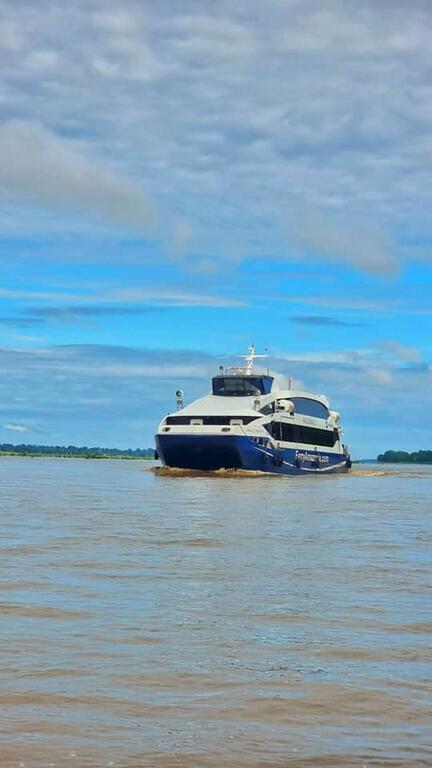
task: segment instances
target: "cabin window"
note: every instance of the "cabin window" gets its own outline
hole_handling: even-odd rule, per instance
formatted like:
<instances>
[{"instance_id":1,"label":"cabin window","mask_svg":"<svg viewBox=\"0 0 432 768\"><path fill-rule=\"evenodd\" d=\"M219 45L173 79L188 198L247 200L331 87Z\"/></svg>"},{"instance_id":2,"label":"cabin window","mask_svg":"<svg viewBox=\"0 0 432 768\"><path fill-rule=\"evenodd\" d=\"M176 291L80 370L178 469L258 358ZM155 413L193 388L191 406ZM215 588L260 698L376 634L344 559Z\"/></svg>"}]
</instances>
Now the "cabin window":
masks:
<instances>
[{"instance_id":1,"label":"cabin window","mask_svg":"<svg viewBox=\"0 0 432 768\"><path fill-rule=\"evenodd\" d=\"M205 425L229 425L234 420L239 424L248 424L258 418L260 416L247 416L237 417L230 415L232 416L168 416L166 419L166 424L171 425L190 425L194 424Z\"/></svg>"},{"instance_id":2,"label":"cabin window","mask_svg":"<svg viewBox=\"0 0 432 768\"><path fill-rule=\"evenodd\" d=\"M294 407L296 413L324 419L328 419L329 415L328 408L322 403L316 400L309 398L297 397L293 397L292 400Z\"/></svg>"},{"instance_id":3,"label":"cabin window","mask_svg":"<svg viewBox=\"0 0 432 768\"><path fill-rule=\"evenodd\" d=\"M338 438L335 430L325 430L293 424L286 424L280 421L275 421L265 426L268 432L278 441L301 443L317 446L333 447Z\"/></svg>"},{"instance_id":4,"label":"cabin window","mask_svg":"<svg viewBox=\"0 0 432 768\"><path fill-rule=\"evenodd\" d=\"M333 447L335 443L334 430L325 430L308 427L300 426L298 427L299 437L298 442L328 447Z\"/></svg>"},{"instance_id":5,"label":"cabin window","mask_svg":"<svg viewBox=\"0 0 432 768\"><path fill-rule=\"evenodd\" d=\"M191 418L189 417L181 416L178 416L174 417L167 417L166 422L166 424L173 425L189 425L191 420Z\"/></svg>"}]
</instances>

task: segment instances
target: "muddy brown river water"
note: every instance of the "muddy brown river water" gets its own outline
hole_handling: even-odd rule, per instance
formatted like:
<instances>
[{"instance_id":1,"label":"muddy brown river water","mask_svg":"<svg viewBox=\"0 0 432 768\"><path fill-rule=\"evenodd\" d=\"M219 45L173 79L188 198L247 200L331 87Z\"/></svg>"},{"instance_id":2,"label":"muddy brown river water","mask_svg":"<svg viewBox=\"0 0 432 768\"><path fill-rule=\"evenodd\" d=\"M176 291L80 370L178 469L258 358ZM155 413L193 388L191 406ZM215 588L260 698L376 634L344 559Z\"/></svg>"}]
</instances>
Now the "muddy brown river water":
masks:
<instances>
[{"instance_id":1,"label":"muddy brown river water","mask_svg":"<svg viewBox=\"0 0 432 768\"><path fill-rule=\"evenodd\" d=\"M0 463L1 554L0 599L0 768L83 768L113 766L120 768L340 768L384 766L395 768L432 767L431 627L432 467L357 466L351 475L315 478L202 476L155 473L148 462L1 458Z\"/></svg>"}]
</instances>

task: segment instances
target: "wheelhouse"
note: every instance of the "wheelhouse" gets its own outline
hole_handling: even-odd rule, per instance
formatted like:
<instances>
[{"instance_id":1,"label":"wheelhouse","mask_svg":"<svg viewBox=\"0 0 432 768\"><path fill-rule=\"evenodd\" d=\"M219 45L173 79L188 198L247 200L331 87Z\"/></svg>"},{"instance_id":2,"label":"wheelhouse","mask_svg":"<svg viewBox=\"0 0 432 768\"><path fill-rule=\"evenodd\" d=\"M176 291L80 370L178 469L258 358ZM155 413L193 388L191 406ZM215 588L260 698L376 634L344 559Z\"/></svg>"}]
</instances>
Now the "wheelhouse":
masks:
<instances>
[{"instance_id":1,"label":"wheelhouse","mask_svg":"<svg viewBox=\"0 0 432 768\"><path fill-rule=\"evenodd\" d=\"M270 394L274 377L268 376L240 375L223 375L212 378L212 389L213 395L230 397L249 396L256 396Z\"/></svg>"}]
</instances>

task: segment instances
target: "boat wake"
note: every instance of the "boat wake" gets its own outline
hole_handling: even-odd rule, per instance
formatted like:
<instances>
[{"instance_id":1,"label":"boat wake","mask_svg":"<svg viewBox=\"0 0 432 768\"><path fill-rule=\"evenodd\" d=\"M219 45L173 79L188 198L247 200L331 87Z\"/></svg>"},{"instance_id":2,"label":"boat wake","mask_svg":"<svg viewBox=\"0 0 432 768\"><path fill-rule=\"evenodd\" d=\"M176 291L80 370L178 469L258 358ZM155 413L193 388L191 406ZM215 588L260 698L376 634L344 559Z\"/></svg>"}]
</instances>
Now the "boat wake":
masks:
<instances>
[{"instance_id":1,"label":"boat wake","mask_svg":"<svg viewBox=\"0 0 432 768\"><path fill-rule=\"evenodd\" d=\"M232 469L205 470L198 470L170 467L151 467L149 471L153 472L156 476L171 477L219 477L238 478L265 477L271 476L278 477L282 475L271 472L265 472L257 470Z\"/></svg>"},{"instance_id":2,"label":"boat wake","mask_svg":"<svg viewBox=\"0 0 432 768\"><path fill-rule=\"evenodd\" d=\"M208 470L197 470L182 468L157 466L153 466L147 470L160 477L170 477L177 478L181 477L190 478L202 477L227 478L238 478L281 477L291 477L288 475L282 475L279 473L256 470L232 469L220 469L212 471ZM411 478L428 477L427 473L422 472L414 469L401 471L394 469L362 469L353 467L349 472L343 475L328 473L327 477L363 478L374 477L407 477Z\"/></svg>"},{"instance_id":3,"label":"boat wake","mask_svg":"<svg viewBox=\"0 0 432 768\"><path fill-rule=\"evenodd\" d=\"M356 477L370 477L391 475L396 473L389 470L367 469L358 469L352 468L349 475Z\"/></svg>"},{"instance_id":4,"label":"boat wake","mask_svg":"<svg viewBox=\"0 0 432 768\"><path fill-rule=\"evenodd\" d=\"M353 477L378 477L386 476L410 478L415 478L428 477L427 473L414 469L403 470L393 469L359 469L353 468L349 474Z\"/></svg>"}]
</instances>

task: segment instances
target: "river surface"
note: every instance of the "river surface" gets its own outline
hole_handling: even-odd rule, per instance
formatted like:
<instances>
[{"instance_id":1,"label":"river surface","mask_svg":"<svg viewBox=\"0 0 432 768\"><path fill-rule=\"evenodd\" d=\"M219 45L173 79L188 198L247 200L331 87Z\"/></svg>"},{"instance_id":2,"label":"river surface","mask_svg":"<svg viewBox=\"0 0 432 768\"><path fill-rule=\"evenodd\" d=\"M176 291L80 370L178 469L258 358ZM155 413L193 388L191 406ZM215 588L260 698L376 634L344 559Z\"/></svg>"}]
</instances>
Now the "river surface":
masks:
<instances>
[{"instance_id":1,"label":"river surface","mask_svg":"<svg viewBox=\"0 0 432 768\"><path fill-rule=\"evenodd\" d=\"M157 475L149 462L0 458L1 559L0 632L0 768L80 768L110 766L121 768L359 768L432 766L431 626L432 467L356 466L352 475L312 478Z\"/></svg>"}]
</instances>

